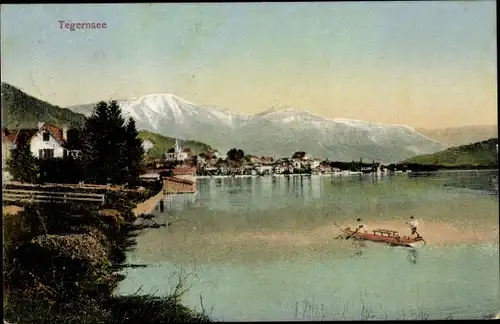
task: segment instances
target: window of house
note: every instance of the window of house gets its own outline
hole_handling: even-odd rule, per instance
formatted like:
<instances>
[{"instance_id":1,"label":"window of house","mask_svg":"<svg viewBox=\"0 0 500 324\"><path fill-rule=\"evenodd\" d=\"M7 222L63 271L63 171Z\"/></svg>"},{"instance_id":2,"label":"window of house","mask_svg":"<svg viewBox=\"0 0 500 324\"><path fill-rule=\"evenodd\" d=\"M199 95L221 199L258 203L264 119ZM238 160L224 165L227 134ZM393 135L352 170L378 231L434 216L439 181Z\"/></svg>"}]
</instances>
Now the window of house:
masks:
<instances>
[{"instance_id":1,"label":"window of house","mask_svg":"<svg viewBox=\"0 0 500 324\"><path fill-rule=\"evenodd\" d=\"M47 159L49 158L53 158L54 156L54 149L43 149L43 158Z\"/></svg>"},{"instance_id":2,"label":"window of house","mask_svg":"<svg viewBox=\"0 0 500 324\"><path fill-rule=\"evenodd\" d=\"M43 141L49 141L50 139L50 134L48 132L44 132L43 135Z\"/></svg>"}]
</instances>

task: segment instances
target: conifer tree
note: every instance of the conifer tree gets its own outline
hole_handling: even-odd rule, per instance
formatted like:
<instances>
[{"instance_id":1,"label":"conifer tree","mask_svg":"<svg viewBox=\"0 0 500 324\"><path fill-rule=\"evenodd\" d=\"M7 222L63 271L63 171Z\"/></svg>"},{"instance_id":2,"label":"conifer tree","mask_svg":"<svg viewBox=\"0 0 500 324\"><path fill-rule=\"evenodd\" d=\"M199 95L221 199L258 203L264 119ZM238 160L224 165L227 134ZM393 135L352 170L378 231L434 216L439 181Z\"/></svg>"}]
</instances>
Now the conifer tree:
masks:
<instances>
[{"instance_id":1,"label":"conifer tree","mask_svg":"<svg viewBox=\"0 0 500 324\"><path fill-rule=\"evenodd\" d=\"M101 102L97 104L92 113L86 120L83 138L82 162L85 170L85 178L87 182L103 184L107 183L122 184L132 179L136 179L139 175L144 153L142 146L142 142L139 138L134 119L129 118L126 124L116 100L109 103Z\"/></svg>"},{"instance_id":2,"label":"conifer tree","mask_svg":"<svg viewBox=\"0 0 500 324\"><path fill-rule=\"evenodd\" d=\"M128 174L127 138L125 123L125 121L121 113L119 106L116 101L111 101L108 105L108 121L109 141L111 144L108 148L108 165L111 169L110 177L112 183L121 184L127 180Z\"/></svg>"},{"instance_id":3,"label":"conifer tree","mask_svg":"<svg viewBox=\"0 0 500 324\"><path fill-rule=\"evenodd\" d=\"M134 179L139 178L144 155L144 150L142 146L142 141L139 137L139 134L136 128L135 120L130 116L126 125L126 152L127 158L128 174L130 178Z\"/></svg>"},{"instance_id":4,"label":"conifer tree","mask_svg":"<svg viewBox=\"0 0 500 324\"><path fill-rule=\"evenodd\" d=\"M28 136L20 135L17 140L16 147L12 152L12 156L7 162L7 169L14 179L16 179L22 182L32 183L36 182L38 174L38 165L35 157L32 153L30 147L29 138Z\"/></svg>"},{"instance_id":5,"label":"conifer tree","mask_svg":"<svg viewBox=\"0 0 500 324\"><path fill-rule=\"evenodd\" d=\"M108 120L107 111L107 104L104 102L99 102L94 108L90 117L86 118L84 130L82 133L82 159L81 159L84 170L84 175L85 181L92 183L105 183L109 182L106 165L106 158L108 142L107 129Z\"/></svg>"},{"instance_id":6,"label":"conifer tree","mask_svg":"<svg viewBox=\"0 0 500 324\"><path fill-rule=\"evenodd\" d=\"M102 184L109 183L120 184L124 182L126 175L126 159L124 156L126 149L126 141L124 121L116 101L112 101L111 103L99 102L95 107L91 115L86 120L83 136L82 162L84 167L85 179L88 182Z\"/></svg>"}]
</instances>

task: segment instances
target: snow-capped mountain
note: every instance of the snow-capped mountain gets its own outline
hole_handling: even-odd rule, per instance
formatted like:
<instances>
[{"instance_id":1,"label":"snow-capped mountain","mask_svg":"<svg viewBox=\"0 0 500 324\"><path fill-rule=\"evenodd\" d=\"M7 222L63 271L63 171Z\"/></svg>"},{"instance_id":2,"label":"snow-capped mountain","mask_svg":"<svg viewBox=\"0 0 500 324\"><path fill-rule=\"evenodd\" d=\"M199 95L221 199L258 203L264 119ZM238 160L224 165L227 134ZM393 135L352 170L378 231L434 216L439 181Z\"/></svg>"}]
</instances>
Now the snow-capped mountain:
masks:
<instances>
[{"instance_id":1,"label":"snow-capped mountain","mask_svg":"<svg viewBox=\"0 0 500 324\"><path fill-rule=\"evenodd\" d=\"M443 149L443 145L404 125L387 125L347 119L329 119L308 111L291 107L275 108L253 115L247 115L209 106L197 105L171 94L155 94L127 100L117 100L125 116L132 116L136 121L137 127L164 135L186 139L202 141L224 152L234 147L240 148L249 154L263 155L290 156L296 151L303 150L314 156L318 156L332 160L347 161L363 159L385 162L395 162L420 154L432 153ZM93 105L68 107L73 111L89 115Z\"/></svg>"}]
</instances>

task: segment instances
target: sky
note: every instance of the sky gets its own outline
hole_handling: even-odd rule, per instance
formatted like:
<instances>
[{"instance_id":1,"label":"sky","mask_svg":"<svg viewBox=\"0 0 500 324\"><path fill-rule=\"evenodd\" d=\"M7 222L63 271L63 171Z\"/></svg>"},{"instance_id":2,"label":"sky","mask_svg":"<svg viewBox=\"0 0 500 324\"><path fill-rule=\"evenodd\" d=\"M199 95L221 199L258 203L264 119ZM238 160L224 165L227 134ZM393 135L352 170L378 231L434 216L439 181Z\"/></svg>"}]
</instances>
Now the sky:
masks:
<instances>
[{"instance_id":1,"label":"sky","mask_svg":"<svg viewBox=\"0 0 500 324\"><path fill-rule=\"evenodd\" d=\"M1 82L7 82L38 98L63 107L112 99L125 99L149 94L172 93L196 104L217 106L244 113L255 113L278 107L292 107L308 110L330 118L346 118L427 128L437 128L471 125L495 125L497 121L496 10L494 1L467 1L406 2L339 2L160 4L39 4L1 6ZM106 23L107 29L83 29L72 31L61 27L60 21Z\"/></svg>"}]
</instances>

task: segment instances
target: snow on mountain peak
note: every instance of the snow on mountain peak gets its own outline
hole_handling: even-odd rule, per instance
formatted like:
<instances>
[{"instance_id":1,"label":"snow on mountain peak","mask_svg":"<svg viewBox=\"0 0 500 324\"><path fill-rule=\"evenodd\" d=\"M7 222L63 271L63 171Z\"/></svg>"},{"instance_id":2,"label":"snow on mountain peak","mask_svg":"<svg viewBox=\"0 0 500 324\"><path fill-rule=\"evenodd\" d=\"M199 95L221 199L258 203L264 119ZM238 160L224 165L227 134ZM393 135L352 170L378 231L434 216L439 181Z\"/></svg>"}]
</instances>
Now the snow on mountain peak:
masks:
<instances>
[{"instance_id":1,"label":"snow on mountain peak","mask_svg":"<svg viewBox=\"0 0 500 324\"><path fill-rule=\"evenodd\" d=\"M361 158L389 161L398 161L420 153L432 153L442 148L442 145L407 126L401 125L390 125L343 118L327 118L309 111L287 106L272 109L256 114L245 114L217 107L193 104L176 95L168 94L152 94L119 101L123 113L134 118L139 128L178 138L187 138L206 142L220 150L230 147L237 147L249 152L262 155L273 153L279 156L289 156L299 149L305 149L312 154L342 161L354 160Z\"/></svg>"},{"instance_id":2,"label":"snow on mountain peak","mask_svg":"<svg viewBox=\"0 0 500 324\"><path fill-rule=\"evenodd\" d=\"M326 120L325 117L315 114L307 110L291 107L287 107L273 108L269 110L259 113L255 114L254 117L258 117L263 118L277 122L281 122L286 123L304 121L310 121L321 122Z\"/></svg>"}]
</instances>

